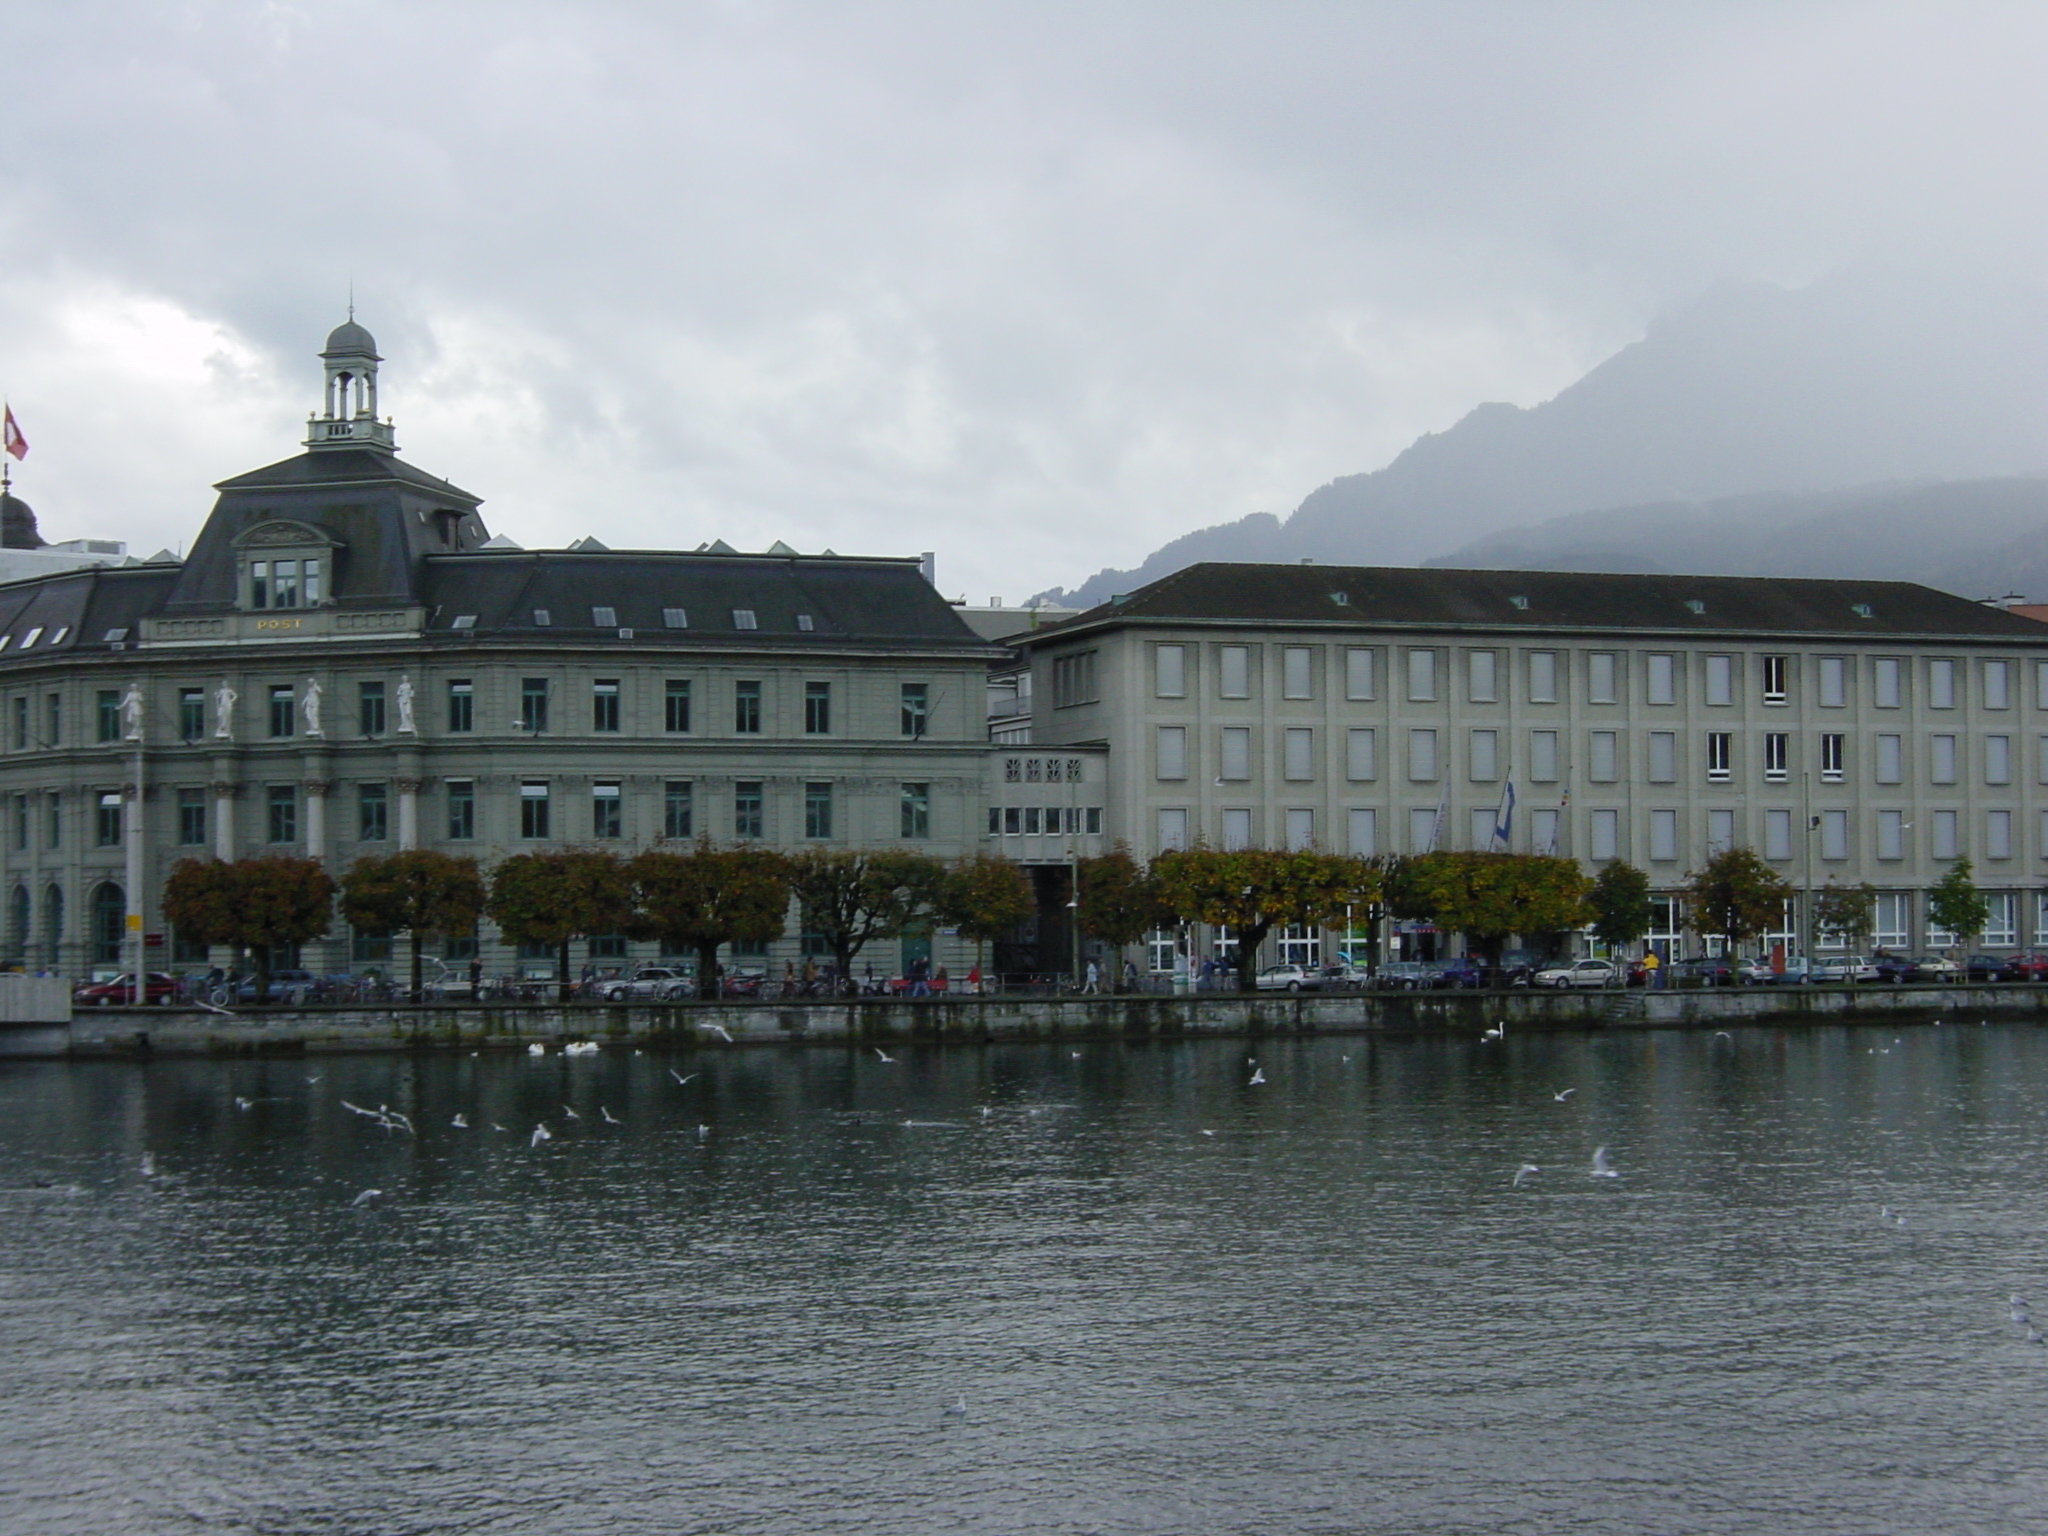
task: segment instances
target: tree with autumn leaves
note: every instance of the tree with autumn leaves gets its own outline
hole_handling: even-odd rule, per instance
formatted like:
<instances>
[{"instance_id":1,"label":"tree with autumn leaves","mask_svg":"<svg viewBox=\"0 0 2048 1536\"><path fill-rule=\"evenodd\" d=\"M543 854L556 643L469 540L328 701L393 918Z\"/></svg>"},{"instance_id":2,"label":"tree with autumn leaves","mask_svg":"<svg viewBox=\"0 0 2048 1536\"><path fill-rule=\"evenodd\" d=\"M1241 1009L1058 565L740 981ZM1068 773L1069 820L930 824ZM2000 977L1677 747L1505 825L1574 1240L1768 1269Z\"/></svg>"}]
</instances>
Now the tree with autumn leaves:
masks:
<instances>
[{"instance_id":1,"label":"tree with autumn leaves","mask_svg":"<svg viewBox=\"0 0 2048 1536\"><path fill-rule=\"evenodd\" d=\"M723 848L701 839L688 854L658 848L639 854L625 865L635 909L631 933L662 942L665 949L695 953L698 997L709 1000L718 996L717 953L721 946L736 943L765 943L783 935L791 892L789 862L776 852L751 843Z\"/></svg>"},{"instance_id":2,"label":"tree with autumn leaves","mask_svg":"<svg viewBox=\"0 0 2048 1536\"><path fill-rule=\"evenodd\" d=\"M1035 903L1030 883L1014 860L979 851L965 856L946 868L938 884L935 903L938 920L954 926L959 934L977 944L977 969L982 968L985 946L1010 932L1033 915Z\"/></svg>"},{"instance_id":3,"label":"tree with autumn leaves","mask_svg":"<svg viewBox=\"0 0 2048 1536\"><path fill-rule=\"evenodd\" d=\"M486 909L507 940L518 944L545 945L558 951L560 995L566 1001L571 990L570 943L579 936L624 932L634 920L633 886L622 861L606 851L569 849L515 855L502 861L491 872Z\"/></svg>"},{"instance_id":4,"label":"tree with autumn leaves","mask_svg":"<svg viewBox=\"0 0 2048 1536\"><path fill-rule=\"evenodd\" d=\"M1291 851L1259 849L1224 851L1199 846L1161 853L1151 863L1148 877L1162 909L1181 920L1229 926L1237 936L1239 990L1255 990L1257 950L1275 927L1302 924L1320 925L1336 920L1347 908L1373 901L1380 891L1382 870L1374 860L1305 850Z\"/></svg>"},{"instance_id":5,"label":"tree with autumn leaves","mask_svg":"<svg viewBox=\"0 0 2048 1536\"><path fill-rule=\"evenodd\" d=\"M1700 870L1690 875L1684 893L1687 928L1696 933L1722 935L1731 961L1742 943L1771 930L1782 918L1794 889L1750 848L1728 848L1710 858Z\"/></svg>"},{"instance_id":6,"label":"tree with autumn leaves","mask_svg":"<svg viewBox=\"0 0 2048 1536\"><path fill-rule=\"evenodd\" d=\"M250 954L256 969L256 1001L267 1002L272 948L303 943L326 935L331 927L336 884L316 859L268 855L231 861L182 859L171 869L162 896L163 915L187 943L230 946Z\"/></svg>"},{"instance_id":7,"label":"tree with autumn leaves","mask_svg":"<svg viewBox=\"0 0 2048 1536\"><path fill-rule=\"evenodd\" d=\"M1430 921L1439 931L1463 933L1490 965L1496 965L1507 937L1579 928L1591 918L1592 882L1573 859L1539 855L1445 850L1400 859L1387 877L1387 908L1395 917Z\"/></svg>"},{"instance_id":8,"label":"tree with autumn leaves","mask_svg":"<svg viewBox=\"0 0 2048 1536\"><path fill-rule=\"evenodd\" d=\"M422 945L426 934L465 935L472 931L487 902L485 884L477 862L471 858L418 849L357 859L341 881L341 907L344 918L359 930L375 933L406 933L409 937L411 994L418 998L421 989Z\"/></svg>"}]
</instances>

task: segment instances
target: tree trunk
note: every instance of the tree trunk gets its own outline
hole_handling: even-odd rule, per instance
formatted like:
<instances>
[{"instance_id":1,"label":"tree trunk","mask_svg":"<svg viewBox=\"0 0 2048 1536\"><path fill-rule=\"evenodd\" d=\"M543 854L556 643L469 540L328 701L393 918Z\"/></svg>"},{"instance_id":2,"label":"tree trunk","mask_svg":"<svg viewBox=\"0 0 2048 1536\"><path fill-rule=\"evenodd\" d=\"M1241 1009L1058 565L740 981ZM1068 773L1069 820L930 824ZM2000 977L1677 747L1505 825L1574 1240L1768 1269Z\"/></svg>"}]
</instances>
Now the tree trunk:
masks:
<instances>
[{"instance_id":1,"label":"tree trunk","mask_svg":"<svg viewBox=\"0 0 2048 1536\"><path fill-rule=\"evenodd\" d=\"M252 946L252 956L256 970L255 1001L259 1005L267 1004L269 1000L270 946L266 945Z\"/></svg>"},{"instance_id":2,"label":"tree trunk","mask_svg":"<svg viewBox=\"0 0 2048 1536\"><path fill-rule=\"evenodd\" d=\"M1246 926L1241 932L1237 952L1238 964L1237 968L1238 988L1240 993L1255 993L1259 949L1270 932L1270 922Z\"/></svg>"},{"instance_id":3,"label":"tree trunk","mask_svg":"<svg viewBox=\"0 0 2048 1536\"><path fill-rule=\"evenodd\" d=\"M411 1000L417 1002L421 1000L421 975L422 971L421 934L418 928L413 928L410 932L410 986Z\"/></svg>"},{"instance_id":4,"label":"tree trunk","mask_svg":"<svg viewBox=\"0 0 2048 1536\"><path fill-rule=\"evenodd\" d=\"M843 987L850 985L857 994L859 985L854 982L852 969L853 961L858 951L842 935L835 935L833 941L834 962Z\"/></svg>"},{"instance_id":5,"label":"tree trunk","mask_svg":"<svg viewBox=\"0 0 2048 1536\"><path fill-rule=\"evenodd\" d=\"M565 939L560 943L558 961L558 997L560 1002L567 1003L571 1000L572 985L570 967L570 956L571 940Z\"/></svg>"},{"instance_id":6,"label":"tree trunk","mask_svg":"<svg viewBox=\"0 0 2048 1536\"><path fill-rule=\"evenodd\" d=\"M718 942L714 940L709 942L701 942L696 946L697 958L696 995L700 1001L712 1001L718 998L717 958Z\"/></svg>"}]
</instances>

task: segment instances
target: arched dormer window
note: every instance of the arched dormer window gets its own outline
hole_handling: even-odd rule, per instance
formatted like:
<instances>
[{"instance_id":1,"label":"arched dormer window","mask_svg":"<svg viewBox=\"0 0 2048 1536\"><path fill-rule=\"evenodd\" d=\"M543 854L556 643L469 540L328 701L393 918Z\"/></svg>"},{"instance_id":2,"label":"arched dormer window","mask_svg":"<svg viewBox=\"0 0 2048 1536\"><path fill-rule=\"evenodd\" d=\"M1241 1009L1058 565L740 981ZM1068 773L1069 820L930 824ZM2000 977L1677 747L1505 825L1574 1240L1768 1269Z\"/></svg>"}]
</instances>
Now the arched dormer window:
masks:
<instances>
[{"instance_id":1,"label":"arched dormer window","mask_svg":"<svg viewBox=\"0 0 2048 1536\"><path fill-rule=\"evenodd\" d=\"M336 556L344 545L327 530L296 521L276 520L253 525L235 540L238 571L239 606L252 611L290 610L320 607L332 601L336 583Z\"/></svg>"}]
</instances>

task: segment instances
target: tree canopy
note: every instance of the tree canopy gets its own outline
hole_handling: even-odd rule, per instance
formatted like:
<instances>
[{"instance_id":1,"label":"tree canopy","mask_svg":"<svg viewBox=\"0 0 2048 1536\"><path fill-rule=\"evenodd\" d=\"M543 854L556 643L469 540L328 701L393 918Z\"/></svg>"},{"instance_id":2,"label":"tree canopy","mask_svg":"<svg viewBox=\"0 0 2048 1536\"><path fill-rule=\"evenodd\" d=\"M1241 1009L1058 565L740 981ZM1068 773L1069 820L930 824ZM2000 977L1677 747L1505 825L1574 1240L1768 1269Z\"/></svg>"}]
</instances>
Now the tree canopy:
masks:
<instances>
[{"instance_id":1,"label":"tree canopy","mask_svg":"<svg viewBox=\"0 0 2048 1536\"><path fill-rule=\"evenodd\" d=\"M1692 932L1724 936L1731 960L1742 943L1770 930L1781 921L1793 888L1748 848L1731 848L1711 857L1701 869L1690 876L1685 892L1686 925Z\"/></svg>"},{"instance_id":2,"label":"tree canopy","mask_svg":"<svg viewBox=\"0 0 2048 1536\"><path fill-rule=\"evenodd\" d=\"M1867 883L1845 887L1830 880L1821 891L1813 894L1812 926L1817 936L1834 936L1851 948L1859 950L1865 947L1875 927L1875 888Z\"/></svg>"},{"instance_id":3,"label":"tree canopy","mask_svg":"<svg viewBox=\"0 0 2048 1536\"><path fill-rule=\"evenodd\" d=\"M421 948L426 933L462 936L473 931L487 899L483 880L476 859L418 849L358 859L344 875L341 884L341 907L344 918L358 929L378 933L406 932L409 936L411 990L417 998L421 984Z\"/></svg>"},{"instance_id":4,"label":"tree canopy","mask_svg":"<svg viewBox=\"0 0 2048 1536\"><path fill-rule=\"evenodd\" d=\"M641 936L661 941L666 949L691 950L697 957L696 989L700 998L717 997L717 953L722 944L765 943L783 935L791 892L787 860L775 851L752 843L721 848L702 838L688 854L659 848L638 854L627 867L636 907L633 931Z\"/></svg>"},{"instance_id":5,"label":"tree canopy","mask_svg":"<svg viewBox=\"0 0 2048 1536\"><path fill-rule=\"evenodd\" d=\"M1509 935L1550 932L1581 927L1592 914L1588 899L1593 883L1571 858L1477 851L1436 851L1399 860L1387 882L1388 908L1397 917L1432 921L1440 931L1465 933L1491 962L1497 962L1501 946Z\"/></svg>"},{"instance_id":6,"label":"tree canopy","mask_svg":"<svg viewBox=\"0 0 2048 1536\"><path fill-rule=\"evenodd\" d=\"M1077 926L1082 933L1118 948L1141 941L1149 931L1173 921L1173 916L1162 908L1154 882L1121 840L1106 854L1078 861Z\"/></svg>"},{"instance_id":7,"label":"tree canopy","mask_svg":"<svg viewBox=\"0 0 2048 1536\"><path fill-rule=\"evenodd\" d=\"M1259 849L1221 851L1199 846L1160 854L1151 864L1151 879L1163 908L1177 919L1230 926L1238 939L1238 987L1247 991L1254 989L1258 950L1275 926L1334 922L1350 906L1361 905L1378 897L1382 871L1370 860L1306 850L1294 851Z\"/></svg>"},{"instance_id":8,"label":"tree canopy","mask_svg":"<svg viewBox=\"0 0 2048 1536\"><path fill-rule=\"evenodd\" d=\"M1930 925L1953 934L1964 947L1985 929L1989 921L1989 903L1974 884L1972 862L1960 857L1928 892L1928 917Z\"/></svg>"},{"instance_id":9,"label":"tree canopy","mask_svg":"<svg viewBox=\"0 0 2048 1536\"><path fill-rule=\"evenodd\" d=\"M1616 950L1627 950L1639 943L1650 930L1653 914L1648 873L1619 860L1609 863L1594 877L1589 895L1593 932L1599 940Z\"/></svg>"},{"instance_id":10,"label":"tree canopy","mask_svg":"<svg viewBox=\"0 0 2048 1536\"><path fill-rule=\"evenodd\" d=\"M1030 883L1014 860L979 851L962 857L946 869L938 887L936 906L940 920L956 927L959 933L980 947L1003 936L1031 917L1036 907Z\"/></svg>"},{"instance_id":11,"label":"tree canopy","mask_svg":"<svg viewBox=\"0 0 2048 1536\"><path fill-rule=\"evenodd\" d=\"M573 849L513 855L492 870L486 909L508 940L518 944L545 945L557 949L561 992L566 1000L571 984L569 945L575 937L624 932L634 920L633 893L623 862L608 852Z\"/></svg>"},{"instance_id":12,"label":"tree canopy","mask_svg":"<svg viewBox=\"0 0 2048 1536\"><path fill-rule=\"evenodd\" d=\"M854 958L869 941L902 936L932 919L945 875L945 866L935 858L910 850L814 849L806 849L790 859L791 885L800 905L805 930L822 938L832 950L838 977L850 979Z\"/></svg>"},{"instance_id":13,"label":"tree canopy","mask_svg":"<svg viewBox=\"0 0 2048 1536\"><path fill-rule=\"evenodd\" d=\"M257 970L257 999L267 1001L272 948L303 943L326 935L331 928L336 884L316 859L287 856L261 856L232 861L180 859L167 878L162 899L163 914L183 938L194 943L229 945L250 951Z\"/></svg>"}]
</instances>

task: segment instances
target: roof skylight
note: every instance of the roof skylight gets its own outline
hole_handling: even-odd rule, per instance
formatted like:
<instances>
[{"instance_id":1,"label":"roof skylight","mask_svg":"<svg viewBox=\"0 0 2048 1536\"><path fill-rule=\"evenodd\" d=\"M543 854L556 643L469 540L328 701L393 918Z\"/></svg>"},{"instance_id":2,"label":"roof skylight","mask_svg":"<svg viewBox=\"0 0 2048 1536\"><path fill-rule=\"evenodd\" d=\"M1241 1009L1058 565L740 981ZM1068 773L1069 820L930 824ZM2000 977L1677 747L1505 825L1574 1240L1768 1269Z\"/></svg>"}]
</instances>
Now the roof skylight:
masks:
<instances>
[{"instance_id":1,"label":"roof skylight","mask_svg":"<svg viewBox=\"0 0 2048 1536\"><path fill-rule=\"evenodd\" d=\"M736 609L732 611L733 627L737 630L754 630L758 628L755 610Z\"/></svg>"}]
</instances>

